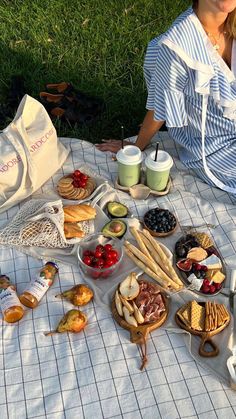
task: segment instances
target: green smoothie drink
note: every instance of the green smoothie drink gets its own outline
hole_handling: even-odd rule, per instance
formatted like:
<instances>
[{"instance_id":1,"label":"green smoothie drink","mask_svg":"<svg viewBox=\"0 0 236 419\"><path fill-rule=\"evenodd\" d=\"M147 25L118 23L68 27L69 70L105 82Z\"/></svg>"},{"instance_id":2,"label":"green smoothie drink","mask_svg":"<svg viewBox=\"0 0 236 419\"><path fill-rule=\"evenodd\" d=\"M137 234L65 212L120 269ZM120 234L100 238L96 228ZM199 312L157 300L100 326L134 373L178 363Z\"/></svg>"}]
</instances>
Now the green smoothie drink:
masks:
<instances>
[{"instance_id":1,"label":"green smoothie drink","mask_svg":"<svg viewBox=\"0 0 236 419\"><path fill-rule=\"evenodd\" d=\"M130 187L139 183L140 177L141 165L142 159L142 155L141 150L137 147L132 145L128 145L118 151L117 155L116 155L118 163L118 177L120 186Z\"/></svg>"},{"instance_id":2,"label":"green smoothie drink","mask_svg":"<svg viewBox=\"0 0 236 419\"><path fill-rule=\"evenodd\" d=\"M169 177L170 170L173 164L172 158L166 151L159 150L156 162L155 159L155 150L145 159L146 173L146 183L149 188L156 191L162 191L166 188Z\"/></svg>"}]
</instances>

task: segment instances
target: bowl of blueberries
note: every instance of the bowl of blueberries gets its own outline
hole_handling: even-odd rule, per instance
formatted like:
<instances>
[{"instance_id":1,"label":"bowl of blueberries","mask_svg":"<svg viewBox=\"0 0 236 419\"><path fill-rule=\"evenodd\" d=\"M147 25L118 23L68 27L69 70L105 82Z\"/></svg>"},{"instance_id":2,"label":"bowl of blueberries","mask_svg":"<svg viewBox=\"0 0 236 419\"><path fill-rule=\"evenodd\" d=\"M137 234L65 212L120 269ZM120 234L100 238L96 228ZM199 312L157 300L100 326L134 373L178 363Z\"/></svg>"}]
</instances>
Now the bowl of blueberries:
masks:
<instances>
[{"instance_id":1,"label":"bowl of blueberries","mask_svg":"<svg viewBox=\"0 0 236 419\"><path fill-rule=\"evenodd\" d=\"M164 237L174 233L176 231L177 227L177 220L175 216L170 211L166 209L162 209L157 207L157 208L152 209L147 212L144 214L143 223L145 228L149 231L152 236L157 237Z\"/></svg>"}]
</instances>

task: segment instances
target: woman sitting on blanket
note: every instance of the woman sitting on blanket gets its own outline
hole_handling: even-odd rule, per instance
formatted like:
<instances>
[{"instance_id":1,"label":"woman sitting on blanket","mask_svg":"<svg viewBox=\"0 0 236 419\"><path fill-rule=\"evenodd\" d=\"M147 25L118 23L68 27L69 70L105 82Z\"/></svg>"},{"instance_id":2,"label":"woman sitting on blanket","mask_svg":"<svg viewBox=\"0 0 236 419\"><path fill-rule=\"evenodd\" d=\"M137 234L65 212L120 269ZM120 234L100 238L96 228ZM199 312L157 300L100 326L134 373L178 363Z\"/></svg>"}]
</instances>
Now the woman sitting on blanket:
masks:
<instances>
[{"instance_id":1,"label":"woman sitting on blanket","mask_svg":"<svg viewBox=\"0 0 236 419\"><path fill-rule=\"evenodd\" d=\"M236 0L193 0L193 6L179 16L167 32L151 41L148 47L144 64L144 72L148 90L147 107L148 111L145 118L137 139L136 144L142 150L150 143L151 139L165 122L171 137L181 146L180 157L183 163L189 168L194 169L198 176L211 185L232 193L236 193ZM100 150L116 152L122 146L119 140L108 140L103 144L96 145Z\"/></svg>"}]
</instances>

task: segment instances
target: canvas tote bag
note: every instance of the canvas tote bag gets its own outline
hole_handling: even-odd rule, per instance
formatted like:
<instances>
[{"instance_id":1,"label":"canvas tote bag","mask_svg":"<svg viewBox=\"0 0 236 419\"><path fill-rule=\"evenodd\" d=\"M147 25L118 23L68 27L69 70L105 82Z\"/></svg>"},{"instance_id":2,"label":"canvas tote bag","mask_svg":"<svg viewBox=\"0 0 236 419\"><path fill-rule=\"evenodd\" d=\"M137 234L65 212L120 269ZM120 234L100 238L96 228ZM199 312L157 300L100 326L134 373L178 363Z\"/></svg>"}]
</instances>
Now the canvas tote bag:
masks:
<instances>
[{"instance_id":1,"label":"canvas tote bag","mask_svg":"<svg viewBox=\"0 0 236 419\"><path fill-rule=\"evenodd\" d=\"M62 165L68 156L69 152L60 142L57 137L56 131L48 114L40 102L29 96L25 95L20 103L13 121L3 131L0 135L0 213L8 209L29 196L46 182Z\"/></svg>"}]
</instances>

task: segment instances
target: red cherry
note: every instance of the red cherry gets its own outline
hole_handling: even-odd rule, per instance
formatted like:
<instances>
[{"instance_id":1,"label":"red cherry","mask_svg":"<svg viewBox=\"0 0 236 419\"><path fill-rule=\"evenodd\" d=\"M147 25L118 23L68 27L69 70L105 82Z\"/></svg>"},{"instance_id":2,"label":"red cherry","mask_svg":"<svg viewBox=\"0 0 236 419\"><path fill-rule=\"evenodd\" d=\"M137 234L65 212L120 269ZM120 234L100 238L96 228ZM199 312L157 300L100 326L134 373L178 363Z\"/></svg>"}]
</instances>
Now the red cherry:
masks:
<instances>
[{"instance_id":1,"label":"red cherry","mask_svg":"<svg viewBox=\"0 0 236 419\"><path fill-rule=\"evenodd\" d=\"M81 180L86 181L87 181L88 177L86 174L81 173L81 177L80 175Z\"/></svg>"},{"instance_id":2,"label":"red cherry","mask_svg":"<svg viewBox=\"0 0 236 419\"><path fill-rule=\"evenodd\" d=\"M85 250L83 253L83 257L86 256L92 256L93 254L94 253L89 250Z\"/></svg>"},{"instance_id":3,"label":"red cherry","mask_svg":"<svg viewBox=\"0 0 236 419\"><path fill-rule=\"evenodd\" d=\"M81 172L79 170L75 170L73 174L73 176L77 177L76 178L80 177Z\"/></svg>"},{"instance_id":4,"label":"red cherry","mask_svg":"<svg viewBox=\"0 0 236 419\"><path fill-rule=\"evenodd\" d=\"M80 186L81 188L85 188L87 183L86 181L80 180Z\"/></svg>"},{"instance_id":5,"label":"red cherry","mask_svg":"<svg viewBox=\"0 0 236 419\"><path fill-rule=\"evenodd\" d=\"M110 251L114 249L113 248L111 244L105 244L104 248L105 248L106 251Z\"/></svg>"},{"instance_id":6,"label":"red cherry","mask_svg":"<svg viewBox=\"0 0 236 419\"><path fill-rule=\"evenodd\" d=\"M210 289L210 286L205 285L204 284L202 288L201 288L204 294L205 292L206 294L209 293Z\"/></svg>"},{"instance_id":7,"label":"red cherry","mask_svg":"<svg viewBox=\"0 0 236 419\"><path fill-rule=\"evenodd\" d=\"M100 259L98 260L96 265L98 266L95 266L99 268L99 269L103 268L104 264L104 263L103 259Z\"/></svg>"},{"instance_id":8,"label":"red cherry","mask_svg":"<svg viewBox=\"0 0 236 419\"><path fill-rule=\"evenodd\" d=\"M80 187L79 186L79 182L77 180L73 180L72 185L76 188Z\"/></svg>"},{"instance_id":9,"label":"red cherry","mask_svg":"<svg viewBox=\"0 0 236 419\"><path fill-rule=\"evenodd\" d=\"M111 250L110 252L112 259L117 259L118 257L118 252L115 250Z\"/></svg>"},{"instance_id":10,"label":"red cherry","mask_svg":"<svg viewBox=\"0 0 236 419\"><path fill-rule=\"evenodd\" d=\"M109 270L102 272L101 275L102 278L106 278L110 276L112 272L112 270Z\"/></svg>"},{"instance_id":11,"label":"red cherry","mask_svg":"<svg viewBox=\"0 0 236 419\"><path fill-rule=\"evenodd\" d=\"M202 264L201 269L202 271L207 272L208 270L207 266L203 265Z\"/></svg>"},{"instance_id":12,"label":"red cherry","mask_svg":"<svg viewBox=\"0 0 236 419\"><path fill-rule=\"evenodd\" d=\"M203 268L202 267L201 264L197 263L195 263L194 266L194 270L199 271Z\"/></svg>"},{"instance_id":13,"label":"red cherry","mask_svg":"<svg viewBox=\"0 0 236 419\"><path fill-rule=\"evenodd\" d=\"M215 283L211 284L214 285L217 291L221 289L222 285L221 283Z\"/></svg>"},{"instance_id":14,"label":"red cherry","mask_svg":"<svg viewBox=\"0 0 236 419\"><path fill-rule=\"evenodd\" d=\"M204 285L209 286L210 285L210 281L208 279L204 279L203 284Z\"/></svg>"},{"instance_id":15,"label":"red cherry","mask_svg":"<svg viewBox=\"0 0 236 419\"><path fill-rule=\"evenodd\" d=\"M96 250L100 250L103 254L104 252L104 246L100 244L96 246Z\"/></svg>"},{"instance_id":16,"label":"red cherry","mask_svg":"<svg viewBox=\"0 0 236 419\"><path fill-rule=\"evenodd\" d=\"M209 286L210 289L209 291L211 295L212 294L216 291L216 289L215 285L210 285L210 288Z\"/></svg>"},{"instance_id":17,"label":"red cherry","mask_svg":"<svg viewBox=\"0 0 236 419\"><path fill-rule=\"evenodd\" d=\"M96 249L94 255L96 258L101 258L103 254L103 253L100 249Z\"/></svg>"},{"instance_id":18,"label":"red cherry","mask_svg":"<svg viewBox=\"0 0 236 419\"><path fill-rule=\"evenodd\" d=\"M109 268L110 267L107 263L106 261L103 266L104 270L105 268Z\"/></svg>"},{"instance_id":19,"label":"red cherry","mask_svg":"<svg viewBox=\"0 0 236 419\"><path fill-rule=\"evenodd\" d=\"M91 266L92 264L92 258L89 256L84 256L83 261L86 265Z\"/></svg>"},{"instance_id":20,"label":"red cherry","mask_svg":"<svg viewBox=\"0 0 236 419\"><path fill-rule=\"evenodd\" d=\"M111 260L112 259L112 255L111 252L113 251L109 251L105 252L105 256L104 254L106 260Z\"/></svg>"},{"instance_id":21,"label":"red cherry","mask_svg":"<svg viewBox=\"0 0 236 419\"><path fill-rule=\"evenodd\" d=\"M114 263L112 259L107 259L105 265L104 263L104 267L111 267Z\"/></svg>"},{"instance_id":22,"label":"red cherry","mask_svg":"<svg viewBox=\"0 0 236 419\"><path fill-rule=\"evenodd\" d=\"M90 277L91 275L93 279L96 279L100 277L101 275L102 274L98 271L94 271L90 273Z\"/></svg>"}]
</instances>

